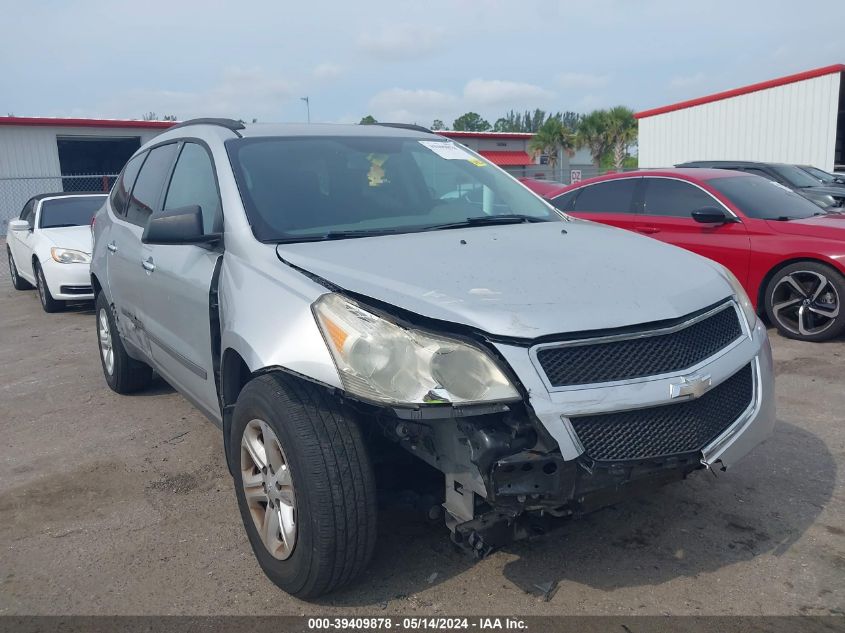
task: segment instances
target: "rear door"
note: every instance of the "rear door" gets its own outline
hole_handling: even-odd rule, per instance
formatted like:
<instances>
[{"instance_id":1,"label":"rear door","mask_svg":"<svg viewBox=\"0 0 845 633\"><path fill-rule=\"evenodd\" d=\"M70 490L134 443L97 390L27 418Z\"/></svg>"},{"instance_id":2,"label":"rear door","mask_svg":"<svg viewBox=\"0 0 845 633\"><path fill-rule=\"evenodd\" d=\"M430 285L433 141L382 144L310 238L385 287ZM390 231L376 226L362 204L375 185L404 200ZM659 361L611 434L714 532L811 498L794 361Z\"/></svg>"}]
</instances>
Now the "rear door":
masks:
<instances>
[{"instance_id":1,"label":"rear door","mask_svg":"<svg viewBox=\"0 0 845 633\"><path fill-rule=\"evenodd\" d=\"M692 183L677 179L662 177L644 177L642 196L642 225L650 228L652 237L686 249L714 260L727 267L744 284L747 278L750 253L750 238L743 222L733 222L722 224L702 224L692 218L693 211L709 207L718 207L733 215L724 205L708 192Z\"/></svg>"},{"instance_id":2,"label":"rear door","mask_svg":"<svg viewBox=\"0 0 845 633\"><path fill-rule=\"evenodd\" d=\"M579 217L630 230L634 230L638 221L634 202L642 177L630 177L603 181L586 185L576 190L577 194L571 202L566 203L567 198L572 192L567 192L560 197L564 207L568 206L567 212ZM559 208L564 209L556 204Z\"/></svg>"},{"instance_id":3,"label":"rear door","mask_svg":"<svg viewBox=\"0 0 845 633\"><path fill-rule=\"evenodd\" d=\"M138 296L143 304L141 317L150 344L155 365L172 385L190 397L199 406L215 417L219 416L219 410L212 354L210 314L210 290L216 264L222 253L222 249L199 245L148 245L143 245L143 263L139 259L138 268L145 266ZM212 157L203 145L191 141L181 144L179 155L164 194L162 208L167 210L196 205L202 208L204 233L209 234L222 232L222 208Z\"/></svg>"},{"instance_id":4,"label":"rear door","mask_svg":"<svg viewBox=\"0 0 845 633\"><path fill-rule=\"evenodd\" d=\"M170 143L150 149L140 169L123 213L115 217L107 237L108 261L108 277L112 298L118 317L118 327L125 340L143 353L147 359L153 357L144 327L142 316L143 301L142 294L148 274L143 265L147 247L141 243L141 236L151 213L159 207L165 182L176 156L177 143Z\"/></svg>"}]
</instances>

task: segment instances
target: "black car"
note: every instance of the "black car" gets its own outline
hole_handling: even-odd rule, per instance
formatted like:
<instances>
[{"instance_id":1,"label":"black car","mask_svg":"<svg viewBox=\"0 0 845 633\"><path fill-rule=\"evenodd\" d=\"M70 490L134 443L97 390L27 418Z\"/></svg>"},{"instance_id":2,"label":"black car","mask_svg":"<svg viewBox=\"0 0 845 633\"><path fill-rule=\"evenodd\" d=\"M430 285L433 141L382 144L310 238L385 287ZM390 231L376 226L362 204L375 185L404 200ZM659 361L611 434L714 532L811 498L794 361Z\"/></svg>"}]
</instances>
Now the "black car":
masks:
<instances>
[{"instance_id":1,"label":"black car","mask_svg":"<svg viewBox=\"0 0 845 633\"><path fill-rule=\"evenodd\" d=\"M795 165L779 163L771 163L747 161L693 161L676 165L683 168L715 168L742 171L761 176L780 184L798 193L823 208L845 207L845 186L836 183L824 184L801 168Z\"/></svg>"},{"instance_id":2,"label":"black car","mask_svg":"<svg viewBox=\"0 0 845 633\"><path fill-rule=\"evenodd\" d=\"M840 175L833 173L827 172L821 169L807 165L798 165L798 167L817 179L822 185L839 186L845 186L845 176Z\"/></svg>"}]
</instances>

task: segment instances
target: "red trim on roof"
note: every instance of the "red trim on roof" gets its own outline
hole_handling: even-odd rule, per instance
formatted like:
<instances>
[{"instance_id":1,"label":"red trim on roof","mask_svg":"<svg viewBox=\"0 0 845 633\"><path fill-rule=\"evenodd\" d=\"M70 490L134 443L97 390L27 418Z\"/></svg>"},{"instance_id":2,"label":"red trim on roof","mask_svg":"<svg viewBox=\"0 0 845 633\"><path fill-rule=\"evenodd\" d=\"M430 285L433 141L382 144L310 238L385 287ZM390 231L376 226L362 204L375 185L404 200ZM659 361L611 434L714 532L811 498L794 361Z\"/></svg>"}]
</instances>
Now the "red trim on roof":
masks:
<instances>
[{"instance_id":1,"label":"red trim on roof","mask_svg":"<svg viewBox=\"0 0 845 633\"><path fill-rule=\"evenodd\" d=\"M534 133L508 132L481 132L463 131L443 130L434 133L451 138L487 138L510 139L524 139L533 137Z\"/></svg>"},{"instance_id":2,"label":"red trim on roof","mask_svg":"<svg viewBox=\"0 0 845 633\"><path fill-rule=\"evenodd\" d=\"M698 98L639 112L633 116L638 119L692 107L759 91L845 71L845 64L836 64L762 82L735 89L721 92Z\"/></svg>"},{"instance_id":3,"label":"red trim on roof","mask_svg":"<svg viewBox=\"0 0 845 633\"><path fill-rule=\"evenodd\" d=\"M521 166L533 164L535 163L525 151L496 151L480 150L478 153L489 160L493 163L499 166Z\"/></svg>"},{"instance_id":4,"label":"red trim on roof","mask_svg":"<svg viewBox=\"0 0 845 633\"><path fill-rule=\"evenodd\" d=\"M178 123L171 121L122 120L114 119L65 118L39 117L0 117L0 125L37 126L74 127L119 128L128 128L167 129Z\"/></svg>"}]
</instances>

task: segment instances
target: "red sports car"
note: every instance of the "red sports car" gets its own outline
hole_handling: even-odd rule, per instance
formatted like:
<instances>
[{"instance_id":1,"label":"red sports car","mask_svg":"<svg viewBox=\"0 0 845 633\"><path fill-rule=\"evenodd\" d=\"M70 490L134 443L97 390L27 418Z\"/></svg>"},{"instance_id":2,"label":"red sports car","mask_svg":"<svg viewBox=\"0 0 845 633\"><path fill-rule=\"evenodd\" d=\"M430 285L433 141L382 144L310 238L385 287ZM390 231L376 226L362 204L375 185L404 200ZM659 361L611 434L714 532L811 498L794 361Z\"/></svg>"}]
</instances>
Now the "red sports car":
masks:
<instances>
[{"instance_id":1,"label":"red sports car","mask_svg":"<svg viewBox=\"0 0 845 633\"><path fill-rule=\"evenodd\" d=\"M721 263L739 279L759 312L763 311L784 336L802 340L822 342L845 331L845 311L840 311L841 300L845 297L845 214L827 212L787 188L762 177L729 170L691 168L682 169L644 170L606 175L552 190L538 188L535 181L523 180L524 184L549 199L558 208L568 214L630 230L685 248Z\"/></svg>"}]
</instances>

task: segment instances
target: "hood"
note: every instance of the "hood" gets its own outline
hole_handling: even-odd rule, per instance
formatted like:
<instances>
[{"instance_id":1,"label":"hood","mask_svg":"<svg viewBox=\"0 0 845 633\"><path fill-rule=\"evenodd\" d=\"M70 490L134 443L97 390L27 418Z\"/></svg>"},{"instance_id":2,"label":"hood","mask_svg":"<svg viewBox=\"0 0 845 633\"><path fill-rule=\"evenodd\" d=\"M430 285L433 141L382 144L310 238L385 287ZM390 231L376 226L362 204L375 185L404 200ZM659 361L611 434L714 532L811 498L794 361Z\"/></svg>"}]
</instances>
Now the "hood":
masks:
<instances>
[{"instance_id":1,"label":"hood","mask_svg":"<svg viewBox=\"0 0 845 633\"><path fill-rule=\"evenodd\" d=\"M91 227L87 225L82 226L64 227L40 229L43 236L47 238L54 246L69 249L78 250L91 255L92 249Z\"/></svg>"},{"instance_id":2,"label":"hood","mask_svg":"<svg viewBox=\"0 0 845 633\"><path fill-rule=\"evenodd\" d=\"M731 286L712 262L686 251L626 231L586 221L575 221L468 228L321 242L278 245L277 253L284 261L321 277L342 288L435 319L460 323L501 337L533 338L553 334L620 327L680 317L713 304L732 294Z\"/></svg>"},{"instance_id":3,"label":"hood","mask_svg":"<svg viewBox=\"0 0 845 633\"><path fill-rule=\"evenodd\" d=\"M845 185L821 185L817 186L805 187L796 189L796 192L801 193L810 193L818 195L824 195L831 196L837 199L845 198Z\"/></svg>"},{"instance_id":4,"label":"hood","mask_svg":"<svg viewBox=\"0 0 845 633\"><path fill-rule=\"evenodd\" d=\"M839 213L797 220L783 221L768 220L767 224L773 231L781 234L840 240L842 240L845 247L845 215Z\"/></svg>"}]
</instances>

